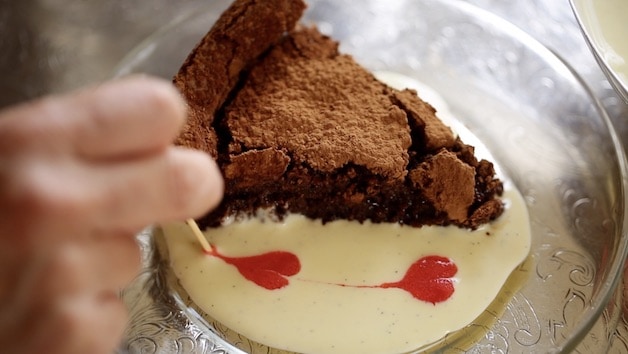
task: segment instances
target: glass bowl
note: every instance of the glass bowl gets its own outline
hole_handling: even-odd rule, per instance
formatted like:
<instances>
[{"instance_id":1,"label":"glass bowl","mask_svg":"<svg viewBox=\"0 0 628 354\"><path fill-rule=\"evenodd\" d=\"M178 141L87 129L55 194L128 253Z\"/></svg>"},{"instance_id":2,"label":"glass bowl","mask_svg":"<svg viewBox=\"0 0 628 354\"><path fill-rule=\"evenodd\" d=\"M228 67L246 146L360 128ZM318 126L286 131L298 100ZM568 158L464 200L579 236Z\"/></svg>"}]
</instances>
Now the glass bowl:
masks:
<instances>
[{"instance_id":1,"label":"glass bowl","mask_svg":"<svg viewBox=\"0 0 628 354\"><path fill-rule=\"evenodd\" d=\"M625 194L626 184L626 156L604 110L577 74L557 56L511 24L489 13L461 1L450 0L370 0L357 3L350 0L310 0L304 22L317 24L322 31L340 41L342 51L352 54L361 64L374 71L391 71L415 78L440 93L454 115L491 152L492 157L523 195L529 209L532 233L531 254L508 281L516 285L506 288L483 315L466 328L416 352L478 353L483 352L607 352L621 313L622 292L618 288L627 251ZM120 352L139 353L284 353L257 344L211 321L190 302L170 274L168 265L153 243L155 229L143 232L138 238L144 252L145 270L122 295L130 310L130 320ZM187 55L231 1L217 0L165 27L150 37L124 59L115 72L116 76L142 72L171 79Z\"/></svg>"},{"instance_id":2,"label":"glass bowl","mask_svg":"<svg viewBox=\"0 0 628 354\"><path fill-rule=\"evenodd\" d=\"M571 6L586 41L602 70L615 90L628 105L628 47L625 36L628 32L628 3L622 0L607 0L603 1L585 0L570 0Z\"/></svg>"}]
</instances>

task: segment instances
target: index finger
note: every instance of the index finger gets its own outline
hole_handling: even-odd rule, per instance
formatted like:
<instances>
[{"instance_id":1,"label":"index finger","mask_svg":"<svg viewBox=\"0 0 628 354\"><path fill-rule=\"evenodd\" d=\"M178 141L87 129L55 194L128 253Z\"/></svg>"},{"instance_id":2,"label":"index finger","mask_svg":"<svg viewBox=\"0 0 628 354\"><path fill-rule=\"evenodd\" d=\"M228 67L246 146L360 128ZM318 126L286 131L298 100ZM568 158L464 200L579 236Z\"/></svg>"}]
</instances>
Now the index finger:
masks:
<instances>
[{"instance_id":1,"label":"index finger","mask_svg":"<svg viewBox=\"0 0 628 354\"><path fill-rule=\"evenodd\" d=\"M13 147L42 149L53 152L73 153L89 159L106 159L131 157L165 148L173 141L185 119L185 104L178 92L169 82L149 77L133 77L111 82L62 96L47 98L15 108L3 114L4 118L0 120L0 145Z\"/></svg>"}]
</instances>

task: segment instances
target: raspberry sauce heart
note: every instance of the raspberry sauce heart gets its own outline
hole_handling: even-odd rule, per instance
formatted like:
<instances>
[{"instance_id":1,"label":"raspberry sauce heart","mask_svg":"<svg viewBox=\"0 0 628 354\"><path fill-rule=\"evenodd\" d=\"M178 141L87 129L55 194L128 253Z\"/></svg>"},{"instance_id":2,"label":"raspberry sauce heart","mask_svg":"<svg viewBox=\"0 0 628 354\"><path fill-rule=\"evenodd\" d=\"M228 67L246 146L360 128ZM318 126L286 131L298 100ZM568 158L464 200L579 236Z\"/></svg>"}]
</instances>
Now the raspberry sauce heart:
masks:
<instances>
[{"instance_id":1,"label":"raspberry sauce heart","mask_svg":"<svg viewBox=\"0 0 628 354\"><path fill-rule=\"evenodd\" d=\"M382 284L377 287L384 288L398 288L407 291L415 298L419 300L435 304L446 300L450 298L454 292L454 286L452 277L456 275L458 269L454 262L447 258L439 256L426 256L413 263L407 271L405 275L400 281Z\"/></svg>"},{"instance_id":2,"label":"raspberry sauce heart","mask_svg":"<svg viewBox=\"0 0 628 354\"><path fill-rule=\"evenodd\" d=\"M222 255L214 248L212 248L210 255L215 256L236 267L242 276L260 286L269 290L273 290L283 288L289 284L287 277L293 276L299 272L301 267L300 262L296 255L283 251L274 251L258 255L243 257L229 257Z\"/></svg>"},{"instance_id":3,"label":"raspberry sauce heart","mask_svg":"<svg viewBox=\"0 0 628 354\"><path fill-rule=\"evenodd\" d=\"M445 257L432 255L421 258L413 263L400 281L384 283L380 285L372 286L340 284L330 284L344 287L367 288L397 288L408 292L416 299L434 304L445 301L451 297L454 292L453 278L458 270L454 262ZM213 246L208 255L217 257L237 268L240 274L248 280L266 289L271 290L283 288L289 284L288 277L295 275L300 271L301 265L297 256L291 253L283 251L272 251L264 254L242 257L228 257L219 253Z\"/></svg>"}]
</instances>

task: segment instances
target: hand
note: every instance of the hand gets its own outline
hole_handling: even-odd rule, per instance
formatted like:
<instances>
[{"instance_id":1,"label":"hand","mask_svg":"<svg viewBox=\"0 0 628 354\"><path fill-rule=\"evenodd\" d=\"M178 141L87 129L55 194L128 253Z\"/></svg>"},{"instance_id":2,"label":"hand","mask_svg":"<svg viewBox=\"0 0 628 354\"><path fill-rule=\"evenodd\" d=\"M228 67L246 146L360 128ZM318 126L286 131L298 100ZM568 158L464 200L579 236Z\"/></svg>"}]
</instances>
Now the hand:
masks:
<instances>
[{"instance_id":1,"label":"hand","mask_svg":"<svg viewBox=\"0 0 628 354\"><path fill-rule=\"evenodd\" d=\"M185 118L184 103L170 83L148 78L131 78L58 97L50 97L0 112L0 347L2 352L66 354L79 353L109 353L117 345L126 322L126 311L117 293L134 278L139 268L140 256L134 235L148 224L197 217L216 205L222 195L223 181L213 160L207 154L171 146Z\"/></svg>"}]
</instances>

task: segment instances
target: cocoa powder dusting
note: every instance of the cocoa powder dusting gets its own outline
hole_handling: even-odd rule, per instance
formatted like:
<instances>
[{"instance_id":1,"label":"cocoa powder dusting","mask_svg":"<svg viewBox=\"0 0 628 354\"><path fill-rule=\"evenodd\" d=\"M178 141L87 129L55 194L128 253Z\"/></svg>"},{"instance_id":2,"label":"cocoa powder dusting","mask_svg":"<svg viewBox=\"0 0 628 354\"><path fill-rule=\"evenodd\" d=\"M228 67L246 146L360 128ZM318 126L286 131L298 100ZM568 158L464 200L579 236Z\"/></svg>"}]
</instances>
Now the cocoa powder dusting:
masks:
<instances>
[{"instance_id":1,"label":"cocoa powder dusting","mask_svg":"<svg viewBox=\"0 0 628 354\"><path fill-rule=\"evenodd\" d=\"M372 74L356 64L352 58L327 50L336 47L336 43L324 37L314 29L306 29L291 34L291 40L284 41L252 70L246 83L235 99L227 108L227 124L233 135L234 141L248 148L278 147L288 150L296 163L304 163L321 172L331 172L351 163L361 165L390 178L401 179L405 177L408 160L407 150L411 143L409 129L405 112L390 103L389 97L383 93L388 88L375 79ZM311 47L307 50L296 44L304 42L303 37L313 39L319 51Z\"/></svg>"},{"instance_id":2,"label":"cocoa powder dusting","mask_svg":"<svg viewBox=\"0 0 628 354\"><path fill-rule=\"evenodd\" d=\"M299 213L325 222L337 219L380 222L396 222L414 226L454 224L463 227L474 228L499 216L504 206L497 197L502 193L502 186L489 162L475 160L472 147L464 144L437 117L434 108L416 96L413 90L397 91L378 81L351 57L338 52L338 43L312 28L295 25L305 6L301 0L237 0L185 62L175 81L190 105L189 120L177 143L207 151L217 158L226 180L225 198L217 210L199 220L201 226L218 226L224 217L241 213L253 213L259 208L272 208L279 217L288 212Z\"/></svg>"}]
</instances>

